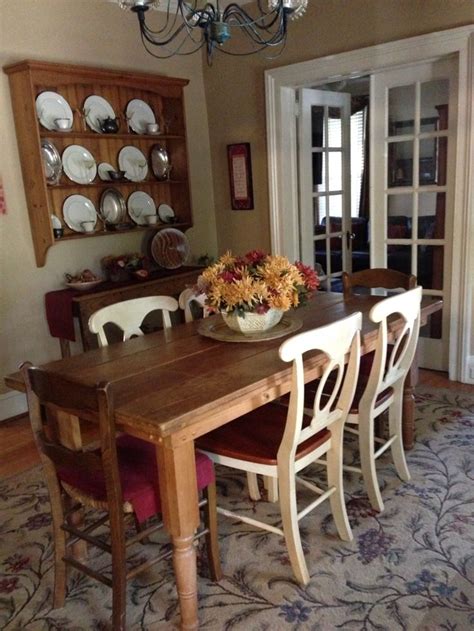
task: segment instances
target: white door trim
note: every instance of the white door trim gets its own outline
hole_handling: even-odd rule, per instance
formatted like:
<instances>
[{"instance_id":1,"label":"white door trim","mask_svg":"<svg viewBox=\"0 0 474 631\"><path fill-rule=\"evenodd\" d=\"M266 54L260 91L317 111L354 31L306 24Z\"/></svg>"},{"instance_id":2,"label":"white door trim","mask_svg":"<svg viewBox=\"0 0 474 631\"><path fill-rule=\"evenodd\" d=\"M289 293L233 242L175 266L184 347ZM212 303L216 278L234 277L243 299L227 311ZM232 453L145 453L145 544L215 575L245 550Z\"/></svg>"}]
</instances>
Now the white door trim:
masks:
<instances>
[{"instance_id":1,"label":"white door trim","mask_svg":"<svg viewBox=\"0 0 474 631\"><path fill-rule=\"evenodd\" d=\"M265 71L271 238L273 252L285 254L293 259L299 257L299 242L297 229L298 205L297 150L295 116L295 89L302 87L379 72L384 69L437 59L450 54L457 54L459 67L458 126L459 133L454 167L456 171L453 226L453 242L458 243L452 263L452 275L458 282L452 284L451 298L452 312L450 328L450 379L474 384L474 379L469 367L472 323L472 316L474 253L474 218L470 215L474 204L473 170L474 166L474 25L462 27L374 46Z\"/></svg>"}]
</instances>

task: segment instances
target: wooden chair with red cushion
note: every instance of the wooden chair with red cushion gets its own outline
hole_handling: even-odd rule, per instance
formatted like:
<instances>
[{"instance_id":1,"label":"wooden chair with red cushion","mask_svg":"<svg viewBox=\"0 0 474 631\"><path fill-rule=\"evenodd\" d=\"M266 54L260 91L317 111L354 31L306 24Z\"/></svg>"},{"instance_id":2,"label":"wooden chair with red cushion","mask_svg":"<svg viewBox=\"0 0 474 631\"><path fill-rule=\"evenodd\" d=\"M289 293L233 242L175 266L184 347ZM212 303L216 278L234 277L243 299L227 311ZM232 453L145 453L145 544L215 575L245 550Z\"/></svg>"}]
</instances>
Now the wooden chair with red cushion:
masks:
<instances>
[{"instance_id":1,"label":"wooden chair with red cushion","mask_svg":"<svg viewBox=\"0 0 474 631\"><path fill-rule=\"evenodd\" d=\"M51 504L54 540L54 565L55 571L54 608L64 606L66 587L66 567L70 565L113 589L112 626L115 631L126 630L126 581L173 553L168 551L127 569L126 551L128 546L144 540L161 527L163 523L143 524L149 519L161 513L161 502L158 490L158 473L154 445L127 435L116 436L114 417L114 390L110 384L101 384L92 392L86 388L68 388L51 373L25 364L23 370L32 429L40 455ZM198 535L205 535L211 574L214 580L219 580L221 573L218 550L214 468L211 460L203 454L196 453L197 487L203 492L204 528ZM97 449L76 451L68 449L59 442L52 420L56 413L68 414L92 420L91 415L99 420L100 445ZM111 554L112 572L110 576L87 564L85 559L76 558L70 549L79 539ZM69 516L83 508L99 511L99 515L85 526L70 521ZM139 526L135 535L126 539L126 517L132 517ZM110 544L104 542L104 537L95 535L96 530L109 522Z\"/></svg>"},{"instance_id":2,"label":"wooden chair with red cushion","mask_svg":"<svg viewBox=\"0 0 474 631\"><path fill-rule=\"evenodd\" d=\"M344 501L342 470L343 429L356 386L360 354L360 332L362 317L359 312L323 327L305 332L288 339L281 345L279 353L283 361L292 362L292 387L288 409L276 403L267 404L199 438L196 445L216 463L253 473L277 479L283 528L279 527L218 507L218 512L285 537L288 552L295 578L302 584L309 583L309 575L302 548L298 522L324 500L329 498L336 527L341 538L349 542L352 538ZM321 380L310 409L304 409L305 381L303 355L315 351L324 352L326 359ZM326 455L328 489L324 490L309 482L298 477L296 473ZM303 510L297 511L296 481L319 496ZM328 375L337 373L336 381L329 396L322 398ZM346 369L345 357L349 357Z\"/></svg>"}]
</instances>

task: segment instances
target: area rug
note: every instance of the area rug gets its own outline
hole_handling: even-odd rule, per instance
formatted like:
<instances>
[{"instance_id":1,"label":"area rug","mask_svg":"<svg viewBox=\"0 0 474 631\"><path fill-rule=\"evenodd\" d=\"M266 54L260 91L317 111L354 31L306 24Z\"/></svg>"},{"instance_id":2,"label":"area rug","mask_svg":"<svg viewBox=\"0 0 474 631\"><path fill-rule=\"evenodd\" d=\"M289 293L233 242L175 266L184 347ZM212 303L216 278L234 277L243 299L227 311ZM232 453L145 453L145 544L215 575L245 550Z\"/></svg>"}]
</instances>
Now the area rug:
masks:
<instances>
[{"instance_id":1,"label":"area rug","mask_svg":"<svg viewBox=\"0 0 474 631\"><path fill-rule=\"evenodd\" d=\"M417 443L407 458L413 480L403 484L396 475L389 456L384 456L377 466L385 505L383 514L374 513L364 495L359 477L352 473L345 481L347 504L354 537L350 544L338 540L327 501L301 521L306 559L312 579L304 589L294 581L283 540L277 536L219 517L220 549L225 578L214 584L207 575L205 555L199 555L199 615L202 629L238 631L312 630L463 631L474 627L474 396L450 391L419 388L416 409ZM0 483L0 629L9 630L104 630L110 628L111 590L73 571L69 575L66 605L62 610L52 610L52 548L48 497L38 467L30 472ZM179 617L171 563L165 562L130 583L128 591L127 628L139 631L177 628ZM278 508L269 502L247 502L245 478L227 469L218 469L220 504L278 523ZM321 472L316 468L309 475L317 477ZM104 564L103 554L93 560Z\"/></svg>"}]
</instances>

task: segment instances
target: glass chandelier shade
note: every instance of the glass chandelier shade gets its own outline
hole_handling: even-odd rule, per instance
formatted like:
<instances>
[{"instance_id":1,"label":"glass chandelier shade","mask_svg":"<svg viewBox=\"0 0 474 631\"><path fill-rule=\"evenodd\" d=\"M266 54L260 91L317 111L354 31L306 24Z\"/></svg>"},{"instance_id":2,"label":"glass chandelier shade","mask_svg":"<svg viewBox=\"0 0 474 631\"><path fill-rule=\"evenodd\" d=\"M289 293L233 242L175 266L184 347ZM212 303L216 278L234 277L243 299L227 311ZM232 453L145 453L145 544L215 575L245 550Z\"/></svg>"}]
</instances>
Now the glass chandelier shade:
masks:
<instances>
[{"instance_id":1,"label":"glass chandelier shade","mask_svg":"<svg viewBox=\"0 0 474 631\"><path fill-rule=\"evenodd\" d=\"M149 53L158 58L166 58L175 55L189 55L205 46L209 65L216 50L231 55L249 55L268 48L276 48L277 52L273 56L280 53L286 43L288 20L300 17L306 9L308 0L257 0L256 5L250 13L235 2L226 3L222 8L219 0L213 3L200 0L116 0L121 8L130 10L137 14L142 42ZM153 30L146 22L146 14L149 9L161 9L164 13L160 26ZM235 33L240 33L247 44L234 49L227 41L233 39Z\"/></svg>"}]
</instances>

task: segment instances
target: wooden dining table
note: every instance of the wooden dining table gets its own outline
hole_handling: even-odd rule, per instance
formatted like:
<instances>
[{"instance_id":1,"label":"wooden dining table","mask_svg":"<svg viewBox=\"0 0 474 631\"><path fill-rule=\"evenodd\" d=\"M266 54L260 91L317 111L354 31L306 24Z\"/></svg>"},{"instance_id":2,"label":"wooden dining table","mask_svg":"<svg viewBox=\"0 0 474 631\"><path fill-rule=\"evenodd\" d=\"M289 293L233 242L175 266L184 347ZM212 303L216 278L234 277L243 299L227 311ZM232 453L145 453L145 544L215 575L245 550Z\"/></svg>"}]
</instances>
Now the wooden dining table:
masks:
<instances>
[{"instance_id":1,"label":"wooden dining table","mask_svg":"<svg viewBox=\"0 0 474 631\"><path fill-rule=\"evenodd\" d=\"M199 523L199 517L194 448L196 438L288 392L291 385L291 366L279 360L278 349L284 338L250 343L234 343L212 339L199 334L197 321L46 364L41 368L55 373L55 377L71 386L95 388L101 382L111 382L115 395L115 418L119 429L155 444L164 522L171 537L174 549L174 565L181 615L181 629L198 629L197 573L193 535ZM369 310L381 297L363 295L344 300L341 294L319 292L306 306L299 309L290 316L301 319L303 331L324 325L359 311L363 313L362 354L374 350L376 340L376 327L368 319ZM414 432L414 410L413 389L417 375L414 369L405 387L403 433L406 448L412 447ZM65 444L74 448L80 448L79 420L65 414L60 418L61 434ZM309 355L305 362L307 381L319 377L326 357L316 352ZM420 321L424 324L430 315L443 307L440 299L423 298ZM6 384L18 390L24 389L20 372L6 377ZM402 325L401 319L390 321L391 334Z\"/></svg>"}]
</instances>

